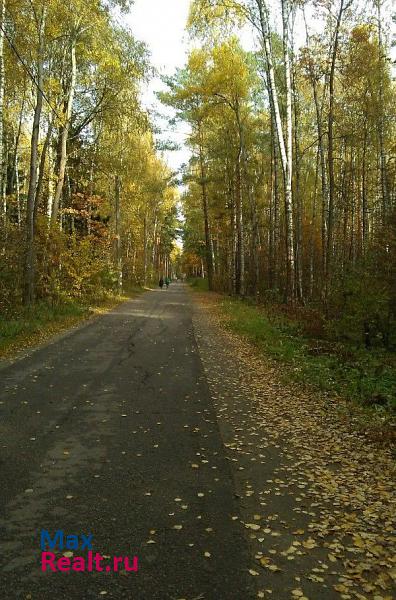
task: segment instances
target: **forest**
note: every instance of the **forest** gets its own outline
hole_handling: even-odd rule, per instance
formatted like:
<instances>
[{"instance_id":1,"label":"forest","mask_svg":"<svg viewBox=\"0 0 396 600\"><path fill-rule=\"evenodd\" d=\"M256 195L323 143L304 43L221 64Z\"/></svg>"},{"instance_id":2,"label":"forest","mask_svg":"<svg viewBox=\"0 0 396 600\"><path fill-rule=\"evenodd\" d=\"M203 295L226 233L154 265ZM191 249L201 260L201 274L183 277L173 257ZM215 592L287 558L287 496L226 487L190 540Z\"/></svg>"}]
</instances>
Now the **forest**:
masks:
<instances>
[{"instance_id":1,"label":"forest","mask_svg":"<svg viewBox=\"0 0 396 600\"><path fill-rule=\"evenodd\" d=\"M168 267L175 233L177 191L172 184L172 174L157 147L153 132L154 126L140 100L140 87L152 74L147 48L122 23L123 14L130 9L131 2L125 0L105 2L97 0L2 0L0 4L0 191L1 198L0 253L0 314L9 318L19 311L42 305L57 306L76 300L87 301L122 289L123 282L143 285L151 279L153 272Z\"/></svg>"},{"instance_id":2,"label":"forest","mask_svg":"<svg viewBox=\"0 0 396 600\"><path fill-rule=\"evenodd\" d=\"M0 0L0 588L5 599L248 600L396 600L395 472L396 405L396 12L391 0Z\"/></svg>"},{"instance_id":3,"label":"forest","mask_svg":"<svg viewBox=\"0 0 396 600\"><path fill-rule=\"evenodd\" d=\"M396 196L395 95L390 15L380 0L364 3L349 1L297 2L283 0L272 7L263 0L196 0L192 3L188 27L194 44L185 67L167 80L168 90L160 98L177 110L177 118L189 124L192 157L184 176L184 268L191 276L206 274L210 289L257 300L311 308L310 316L320 332L322 317L341 335L369 347L395 348L396 338ZM255 50L244 49L246 35L256 38Z\"/></svg>"},{"instance_id":4,"label":"forest","mask_svg":"<svg viewBox=\"0 0 396 600\"><path fill-rule=\"evenodd\" d=\"M145 287L168 275L204 281L208 289L240 299L297 322L318 355L346 343L342 357L355 348L367 351L374 402L387 403L395 380L396 316L396 114L392 27L395 20L388 2L351 0L281 1L271 4L261 0L192 0L186 31L189 49L184 67L163 77L163 89L157 93L165 111L173 110L168 126L170 141L160 141L161 122L142 104L141 89L154 75L147 46L135 38L123 19L134 3L127 0L0 0L0 296L1 336L12 338L35 314L67 310L72 306L92 304L134 286ZM182 124L188 128L185 144L190 157L177 172L169 167L164 150L178 149L172 134ZM386 380L385 390L374 383L378 374ZM355 369L358 379L363 372L361 365ZM363 357L354 353L352 364Z\"/></svg>"},{"instance_id":5,"label":"forest","mask_svg":"<svg viewBox=\"0 0 396 600\"><path fill-rule=\"evenodd\" d=\"M291 364L305 382L317 379L320 386L372 405L395 405L396 291L396 196L395 95L392 26L394 18L387 3L343 1L267 3L263 0L195 0L191 5L188 29L194 43L184 67L166 79L167 91L159 95L163 102L176 109L176 121L190 125L188 143L193 155L184 173L183 209L184 217L182 265L190 277L205 277L210 290L246 300L244 305L226 304L225 311L235 330L246 335L264 351ZM246 49L253 37L253 49Z\"/></svg>"}]
</instances>

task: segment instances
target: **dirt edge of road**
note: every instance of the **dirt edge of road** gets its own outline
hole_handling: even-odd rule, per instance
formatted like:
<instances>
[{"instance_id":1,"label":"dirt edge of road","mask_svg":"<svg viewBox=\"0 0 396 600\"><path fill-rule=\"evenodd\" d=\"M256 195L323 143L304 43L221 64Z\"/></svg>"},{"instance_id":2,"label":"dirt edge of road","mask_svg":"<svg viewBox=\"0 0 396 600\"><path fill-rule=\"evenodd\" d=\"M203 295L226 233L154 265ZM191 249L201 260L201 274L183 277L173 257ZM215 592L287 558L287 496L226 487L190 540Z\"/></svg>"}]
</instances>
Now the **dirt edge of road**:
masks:
<instances>
[{"instance_id":1,"label":"dirt edge of road","mask_svg":"<svg viewBox=\"0 0 396 600\"><path fill-rule=\"evenodd\" d=\"M362 600L390 600L395 592L396 572L396 540L394 534L394 509L396 502L394 486L395 466L390 449L382 446L367 438L346 415L339 411L337 398L325 397L296 382L285 383L280 372L282 365L276 364L261 353L249 342L226 327L218 305L219 296L215 294L191 292L194 304L194 329L222 435L234 473L237 493L240 498L242 518L251 542L253 564L251 573L258 585L258 598L289 598L293 597L325 600L355 598Z\"/></svg>"},{"instance_id":2,"label":"dirt edge of road","mask_svg":"<svg viewBox=\"0 0 396 600\"><path fill-rule=\"evenodd\" d=\"M8 346L0 351L0 371L10 365L29 356L33 353L66 337L74 332L87 326L95 320L117 308L119 306L138 297L142 293L146 292L148 288L140 292L113 298L101 303L93 303L84 314L70 316L54 321L47 322L45 329L39 331L29 336L18 336L17 339Z\"/></svg>"}]
</instances>

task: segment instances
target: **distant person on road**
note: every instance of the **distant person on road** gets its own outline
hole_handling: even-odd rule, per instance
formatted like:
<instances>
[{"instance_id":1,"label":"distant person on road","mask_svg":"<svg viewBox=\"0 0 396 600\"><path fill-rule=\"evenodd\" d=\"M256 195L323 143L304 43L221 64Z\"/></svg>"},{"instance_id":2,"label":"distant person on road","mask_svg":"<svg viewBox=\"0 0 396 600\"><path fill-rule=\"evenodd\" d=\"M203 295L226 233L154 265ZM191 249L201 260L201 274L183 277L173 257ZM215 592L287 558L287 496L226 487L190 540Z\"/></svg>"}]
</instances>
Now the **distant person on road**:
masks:
<instances>
[{"instance_id":1,"label":"distant person on road","mask_svg":"<svg viewBox=\"0 0 396 600\"><path fill-rule=\"evenodd\" d=\"M170 280L169 277L166 277L165 280L165 284L167 289L168 289L170 284Z\"/></svg>"},{"instance_id":2,"label":"distant person on road","mask_svg":"<svg viewBox=\"0 0 396 600\"><path fill-rule=\"evenodd\" d=\"M159 281L159 286L161 289L161 291L164 285L164 279L161 277Z\"/></svg>"}]
</instances>

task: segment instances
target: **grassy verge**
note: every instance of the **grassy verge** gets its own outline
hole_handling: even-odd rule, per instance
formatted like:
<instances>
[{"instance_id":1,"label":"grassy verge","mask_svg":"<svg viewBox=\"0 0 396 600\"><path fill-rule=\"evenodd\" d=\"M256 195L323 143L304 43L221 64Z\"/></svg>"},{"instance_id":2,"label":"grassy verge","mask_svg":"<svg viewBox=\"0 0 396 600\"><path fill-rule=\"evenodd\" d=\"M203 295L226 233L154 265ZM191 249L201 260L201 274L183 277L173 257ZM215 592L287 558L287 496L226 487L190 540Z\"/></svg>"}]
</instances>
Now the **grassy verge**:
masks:
<instances>
[{"instance_id":1,"label":"grassy verge","mask_svg":"<svg viewBox=\"0 0 396 600\"><path fill-rule=\"evenodd\" d=\"M22 350L42 343L55 335L67 330L85 320L94 316L102 314L110 310L116 306L143 291L143 288L129 286L122 296L109 295L100 299L93 299L89 302L85 301L71 300L67 302L52 305L42 301L29 308L16 308L11 314L6 316L0 315L0 358L7 358Z\"/></svg>"},{"instance_id":2,"label":"grassy verge","mask_svg":"<svg viewBox=\"0 0 396 600\"><path fill-rule=\"evenodd\" d=\"M208 291L208 282L207 278L203 279L204 278L192 278L188 280L189 285L191 286L193 290L201 292Z\"/></svg>"},{"instance_id":3,"label":"grassy verge","mask_svg":"<svg viewBox=\"0 0 396 600\"><path fill-rule=\"evenodd\" d=\"M221 301L221 309L231 329L244 336L252 342L265 354L282 363L283 367L282 371L287 378L306 382L325 392L336 393L347 399L357 401L362 405L371 407L375 411L382 414L391 413L396 410L396 356L379 350L373 351L337 344L328 345L327 349L317 353L312 339L303 336L298 322L281 315L272 314L264 308L250 305L243 301L226 298Z\"/></svg>"}]
</instances>

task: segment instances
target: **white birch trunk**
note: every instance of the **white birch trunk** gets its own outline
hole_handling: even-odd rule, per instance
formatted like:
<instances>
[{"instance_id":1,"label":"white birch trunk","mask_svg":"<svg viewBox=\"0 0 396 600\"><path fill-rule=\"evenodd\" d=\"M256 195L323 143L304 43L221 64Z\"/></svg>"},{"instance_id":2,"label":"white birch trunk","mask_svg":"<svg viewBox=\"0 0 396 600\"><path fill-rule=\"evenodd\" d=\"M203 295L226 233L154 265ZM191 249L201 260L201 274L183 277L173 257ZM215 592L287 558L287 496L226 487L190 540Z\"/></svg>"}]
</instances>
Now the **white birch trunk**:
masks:
<instances>
[{"instance_id":1,"label":"white birch trunk","mask_svg":"<svg viewBox=\"0 0 396 600\"><path fill-rule=\"evenodd\" d=\"M289 32L288 34L290 8L288 0L282 0L283 33L284 41L284 57L286 92L286 142L284 135L280 111L278 95L276 84L271 43L271 35L268 8L264 0L256 0L259 13L262 38L267 63L268 79L270 89L271 105L277 138L278 142L285 187L285 223L287 274L287 295L293 298L295 293L294 254L293 213L292 182L292 92L289 47Z\"/></svg>"},{"instance_id":2,"label":"white birch trunk","mask_svg":"<svg viewBox=\"0 0 396 600\"><path fill-rule=\"evenodd\" d=\"M295 266L294 245L293 214L292 177L293 177L292 144L293 133L292 118L292 94L291 71L289 47L289 27L290 9L289 0L282 0L283 41L286 90L286 158L285 181L285 214L286 236L287 270L287 294L290 299L293 299L295 295Z\"/></svg>"},{"instance_id":3,"label":"white birch trunk","mask_svg":"<svg viewBox=\"0 0 396 600\"><path fill-rule=\"evenodd\" d=\"M28 305L34 302L35 264L35 251L34 247L35 225L34 215L35 211L36 191L38 171L38 151L40 127L40 123L43 101L43 94L42 90L43 86L44 56L44 37L46 17L46 8L43 6L40 22L38 25L38 34L39 42L38 47L37 70L37 93L32 132L31 141L30 167L26 214L26 250L24 274L24 279L23 302Z\"/></svg>"},{"instance_id":4,"label":"white birch trunk","mask_svg":"<svg viewBox=\"0 0 396 600\"><path fill-rule=\"evenodd\" d=\"M4 117L4 97L5 79L4 56L4 33L3 29L5 26L5 18L6 0L1 0L0 3L0 79L0 194L2 198L2 205L3 221L4 227L6 226L7 216L7 207L5 191L5 184L4 137L3 125Z\"/></svg>"},{"instance_id":5,"label":"white birch trunk","mask_svg":"<svg viewBox=\"0 0 396 600\"><path fill-rule=\"evenodd\" d=\"M58 177L53 203L53 207L51 217L51 224L55 225L58 217L60 201L63 189L64 183L67 160L67 143L71 120L74 96L76 84L77 69L76 60L76 37L74 34L71 45L71 78L69 91L65 114L65 121L61 137L61 152Z\"/></svg>"}]
</instances>

